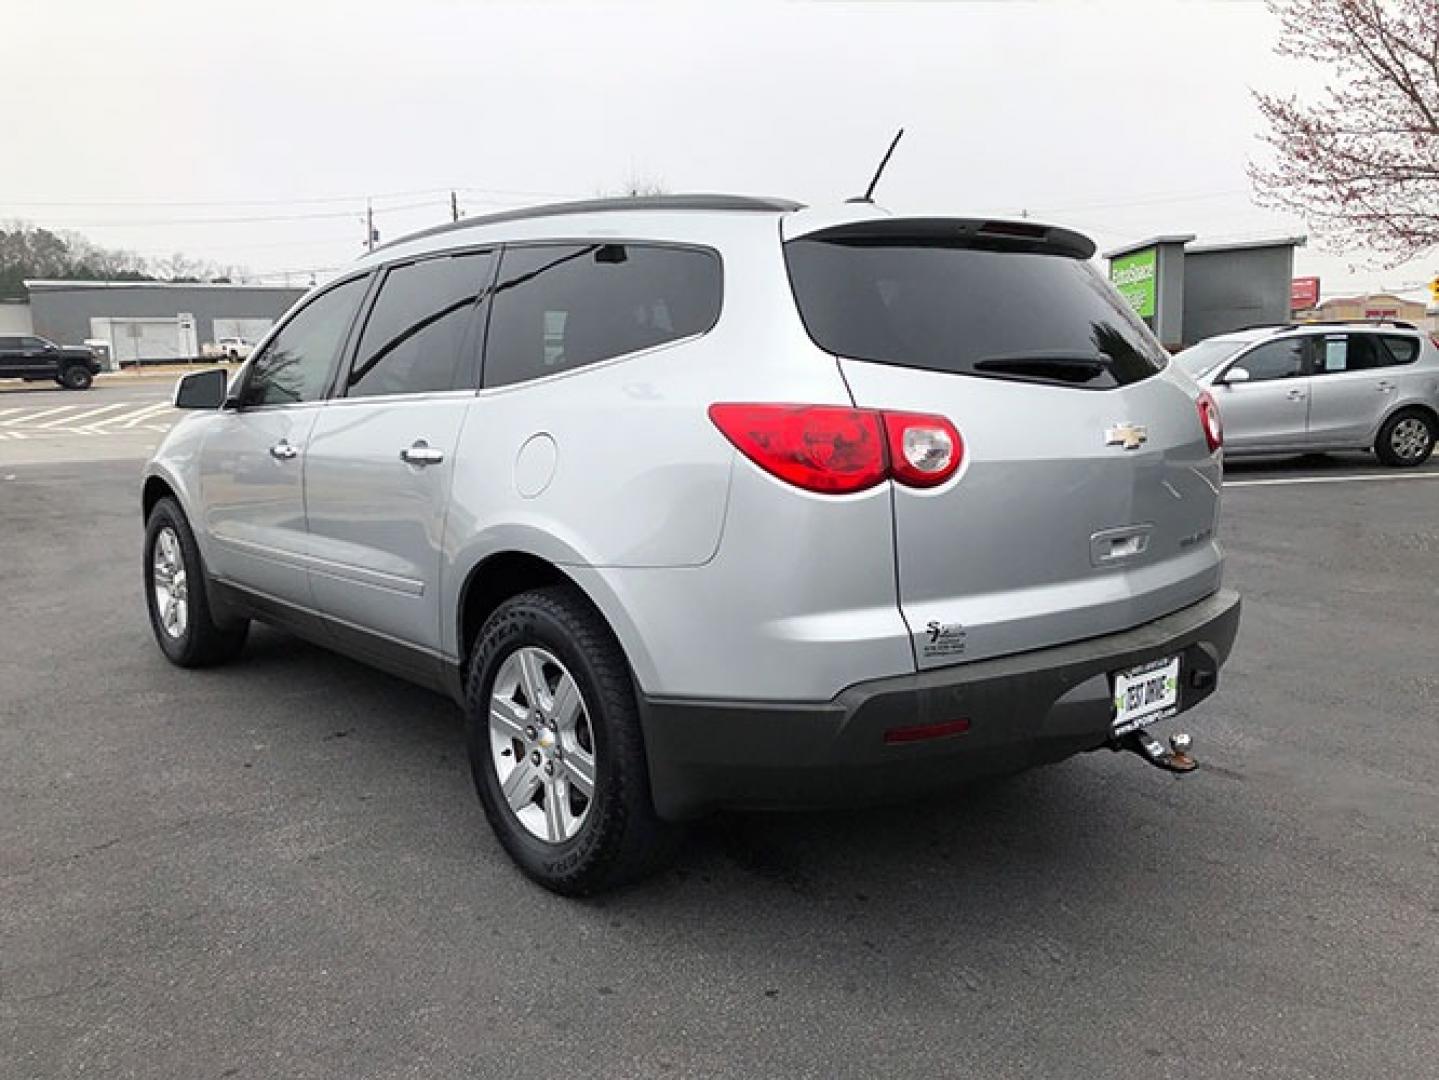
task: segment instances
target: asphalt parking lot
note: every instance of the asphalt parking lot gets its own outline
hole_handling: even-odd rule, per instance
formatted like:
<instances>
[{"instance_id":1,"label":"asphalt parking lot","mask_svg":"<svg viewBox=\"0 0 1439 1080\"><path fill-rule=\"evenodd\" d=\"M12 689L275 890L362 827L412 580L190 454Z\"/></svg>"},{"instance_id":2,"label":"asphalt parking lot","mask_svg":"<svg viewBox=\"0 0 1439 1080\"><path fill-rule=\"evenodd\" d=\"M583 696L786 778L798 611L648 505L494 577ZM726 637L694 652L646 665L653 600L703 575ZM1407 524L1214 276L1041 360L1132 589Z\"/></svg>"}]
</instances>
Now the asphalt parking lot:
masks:
<instances>
[{"instance_id":1,"label":"asphalt parking lot","mask_svg":"<svg viewBox=\"0 0 1439 1080\"><path fill-rule=\"evenodd\" d=\"M44 455L0 443L0 1077L774 1076L1433 1077L1439 1041L1439 469L1387 474L1362 458L1233 466L1225 501L1229 578L1246 596L1242 633L1218 695L1185 720L1204 768L1181 779L1107 752L982 786L942 803L840 815L727 817L702 824L675 869L641 887L590 902L561 901L523 880L488 831L470 785L456 709L445 700L273 632L258 631L240 664L200 674L170 668L151 642L140 595L137 438L47 438Z\"/></svg>"}]
</instances>

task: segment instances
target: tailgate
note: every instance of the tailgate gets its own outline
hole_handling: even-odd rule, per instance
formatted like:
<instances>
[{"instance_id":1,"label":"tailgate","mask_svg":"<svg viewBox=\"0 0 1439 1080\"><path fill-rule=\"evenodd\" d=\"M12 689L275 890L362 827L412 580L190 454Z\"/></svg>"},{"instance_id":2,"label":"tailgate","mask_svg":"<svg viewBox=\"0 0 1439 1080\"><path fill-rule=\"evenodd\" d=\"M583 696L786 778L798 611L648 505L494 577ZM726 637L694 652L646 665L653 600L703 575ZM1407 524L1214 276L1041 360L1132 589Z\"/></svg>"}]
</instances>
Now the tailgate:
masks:
<instances>
[{"instance_id":1,"label":"tailgate","mask_svg":"<svg viewBox=\"0 0 1439 1080\"><path fill-rule=\"evenodd\" d=\"M1189 605L1218 589L1222 557L1214 540L1221 466L1200 422L1196 387L1172 366L1154 337L1088 261L1094 246L1074 233L1029 223L1000 223L950 219L885 219L846 224L790 240L784 245L797 305L812 339L836 356L857 407L939 414L954 422L964 443L964 461L956 477L931 490L892 484L898 597L921 668L1029 650L1127 629Z\"/></svg>"}]
</instances>

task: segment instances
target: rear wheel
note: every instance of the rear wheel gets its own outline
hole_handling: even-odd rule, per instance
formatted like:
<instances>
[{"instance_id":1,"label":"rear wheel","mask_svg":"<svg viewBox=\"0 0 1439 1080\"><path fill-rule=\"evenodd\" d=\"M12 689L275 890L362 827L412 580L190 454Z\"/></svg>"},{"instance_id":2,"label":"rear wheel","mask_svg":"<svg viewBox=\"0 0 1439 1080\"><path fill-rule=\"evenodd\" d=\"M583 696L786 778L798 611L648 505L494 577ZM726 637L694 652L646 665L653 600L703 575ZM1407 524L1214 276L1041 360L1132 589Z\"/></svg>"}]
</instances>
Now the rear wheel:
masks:
<instances>
[{"instance_id":1,"label":"rear wheel","mask_svg":"<svg viewBox=\"0 0 1439 1080\"><path fill-rule=\"evenodd\" d=\"M160 647L170 661L182 667L204 667L225 662L240 653L248 633L248 619L217 620L210 607L205 570L196 541L180 507L172 498L163 498L156 504L147 521L144 551L146 598L153 632Z\"/></svg>"},{"instance_id":2,"label":"rear wheel","mask_svg":"<svg viewBox=\"0 0 1439 1080\"><path fill-rule=\"evenodd\" d=\"M87 367L80 365L71 365L62 371L59 378L61 385L68 389L75 390L82 390L87 389L93 384L93 376Z\"/></svg>"},{"instance_id":3,"label":"rear wheel","mask_svg":"<svg viewBox=\"0 0 1439 1080\"><path fill-rule=\"evenodd\" d=\"M1385 464L1397 467L1413 467L1423 464L1433 453L1437 432L1434 417L1416 410L1396 413L1381 428L1375 444L1376 455Z\"/></svg>"},{"instance_id":4,"label":"rear wheel","mask_svg":"<svg viewBox=\"0 0 1439 1080\"><path fill-rule=\"evenodd\" d=\"M677 829L659 820L653 809L635 695L628 665L609 628L581 595L567 586L522 593L501 605L487 621L475 646L466 689L467 736L473 777L487 817L507 852L531 878L552 891L568 895L592 894L641 877L662 865L672 848Z\"/></svg>"}]
</instances>

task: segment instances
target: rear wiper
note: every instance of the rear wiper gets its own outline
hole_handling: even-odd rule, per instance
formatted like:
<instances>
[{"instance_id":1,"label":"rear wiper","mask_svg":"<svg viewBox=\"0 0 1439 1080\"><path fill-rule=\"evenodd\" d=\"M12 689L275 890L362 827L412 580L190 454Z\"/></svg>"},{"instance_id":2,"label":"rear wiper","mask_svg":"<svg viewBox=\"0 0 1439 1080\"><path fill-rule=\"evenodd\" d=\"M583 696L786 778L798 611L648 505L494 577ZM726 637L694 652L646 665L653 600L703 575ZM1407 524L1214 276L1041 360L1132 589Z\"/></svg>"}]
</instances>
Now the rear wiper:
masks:
<instances>
[{"instance_id":1,"label":"rear wiper","mask_svg":"<svg viewBox=\"0 0 1439 1080\"><path fill-rule=\"evenodd\" d=\"M1102 352L1086 354L1059 352L1034 351L1025 353L987 357L973 363L974 370L1023 378L1079 383L1086 383L1102 376L1114 362L1112 357Z\"/></svg>"}]
</instances>

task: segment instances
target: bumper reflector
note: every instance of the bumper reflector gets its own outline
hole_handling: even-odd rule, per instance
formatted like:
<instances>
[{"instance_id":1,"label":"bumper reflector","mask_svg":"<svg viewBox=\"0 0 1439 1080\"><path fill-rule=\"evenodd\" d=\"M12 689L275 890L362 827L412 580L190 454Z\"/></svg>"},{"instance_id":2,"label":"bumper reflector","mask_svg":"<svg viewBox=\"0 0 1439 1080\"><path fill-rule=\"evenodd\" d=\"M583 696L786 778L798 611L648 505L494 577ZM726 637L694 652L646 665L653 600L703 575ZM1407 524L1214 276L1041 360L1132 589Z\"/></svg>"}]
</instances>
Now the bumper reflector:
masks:
<instances>
[{"instance_id":1,"label":"bumper reflector","mask_svg":"<svg viewBox=\"0 0 1439 1080\"><path fill-rule=\"evenodd\" d=\"M928 724L891 728L886 730L883 737L885 744L904 744L962 734L970 730L970 721L963 719Z\"/></svg>"}]
</instances>

